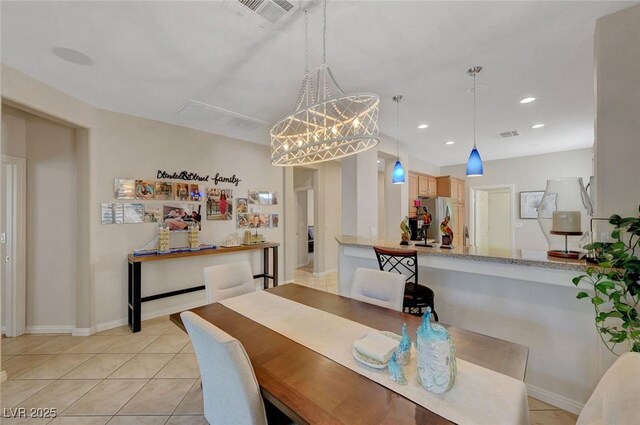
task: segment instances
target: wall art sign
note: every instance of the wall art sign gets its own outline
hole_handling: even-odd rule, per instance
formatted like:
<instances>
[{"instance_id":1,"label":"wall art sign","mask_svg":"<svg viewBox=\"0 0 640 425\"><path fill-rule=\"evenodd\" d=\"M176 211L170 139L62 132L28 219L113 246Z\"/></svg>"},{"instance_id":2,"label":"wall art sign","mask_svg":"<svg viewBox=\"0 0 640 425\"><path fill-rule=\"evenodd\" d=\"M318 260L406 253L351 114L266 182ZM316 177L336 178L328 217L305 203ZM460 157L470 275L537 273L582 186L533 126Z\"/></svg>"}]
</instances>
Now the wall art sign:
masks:
<instances>
[{"instance_id":1,"label":"wall art sign","mask_svg":"<svg viewBox=\"0 0 640 425\"><path fill-rule=\"evenodd\" d=\"M190 181L213 182L215 186L219 183L230 183L237 186L241 180L234 173L231 177L225 176L221 176L220 173L216 173L213 177L209 174L202 176L197 173L185 171L175 172L169 172L162 170L157 170L157 179L172 179Z\"/></svg>"}]
</instances>

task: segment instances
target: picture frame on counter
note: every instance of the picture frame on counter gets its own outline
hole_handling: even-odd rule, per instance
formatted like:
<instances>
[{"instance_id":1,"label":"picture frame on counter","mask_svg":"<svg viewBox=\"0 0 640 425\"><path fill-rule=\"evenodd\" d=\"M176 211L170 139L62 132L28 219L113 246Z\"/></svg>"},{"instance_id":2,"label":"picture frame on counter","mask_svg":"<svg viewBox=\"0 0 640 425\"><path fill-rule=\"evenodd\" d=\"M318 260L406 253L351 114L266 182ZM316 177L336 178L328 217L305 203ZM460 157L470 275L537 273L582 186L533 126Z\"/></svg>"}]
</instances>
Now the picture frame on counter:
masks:
<instances>
[{"instance_id":1,"label":"picture frame on counter","mask_svg":"<svg viewBox=\"0 0 640 425\"><path fill-rule=\"evenodd\" d=\"M538 219L538 211L545 191L520 191L520 219Z\"/></svg>"}]
</instances>

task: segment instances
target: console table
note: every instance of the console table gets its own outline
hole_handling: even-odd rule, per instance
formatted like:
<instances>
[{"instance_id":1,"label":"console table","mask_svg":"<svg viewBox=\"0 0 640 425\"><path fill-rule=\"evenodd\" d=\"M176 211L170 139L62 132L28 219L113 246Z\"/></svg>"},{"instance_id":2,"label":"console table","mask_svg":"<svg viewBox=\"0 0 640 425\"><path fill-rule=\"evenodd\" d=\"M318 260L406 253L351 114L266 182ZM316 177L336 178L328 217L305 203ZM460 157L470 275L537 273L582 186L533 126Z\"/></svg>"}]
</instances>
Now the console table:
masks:
<instances>
[{"instance_id":1,"label":"console table","mask_svg":"<svg viewBox=\"0 0 640 425\"><path fill-rule=\"evenodd\" d=\"M133 333L141 331L141 304L145 302L193 292L206 289L203 285L142 297L141 292L141 265L145 262L167 260L189 257L212 255L259 250L263 251L263 272L252 277L257 278L263 278L263 284L265 289L269 288L268 279L272 280L274 287L278 285L278 243L269 242L255 245L244 245L236 247L209 249L197 251L187 251L167 254L137 255L129 254L128 259L128 323ZM272 258L273 274L269 273L269 250L272 250Z\"/></svg>"}]
</instances>

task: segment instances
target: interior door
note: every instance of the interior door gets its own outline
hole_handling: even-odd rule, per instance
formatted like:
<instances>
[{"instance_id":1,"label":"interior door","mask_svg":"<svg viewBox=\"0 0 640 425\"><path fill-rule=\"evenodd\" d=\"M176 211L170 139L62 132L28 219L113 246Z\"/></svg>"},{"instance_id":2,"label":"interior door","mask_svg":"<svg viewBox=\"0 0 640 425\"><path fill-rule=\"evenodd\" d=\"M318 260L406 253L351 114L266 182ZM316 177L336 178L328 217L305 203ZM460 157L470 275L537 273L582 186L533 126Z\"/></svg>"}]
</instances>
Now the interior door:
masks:
<instances>
[{"instance_id":1,"label":"interior door","mask_svg":"<svg viewBox=\"0 0 640 425\"><path fill-rule=\"evenodd\" d=\"M24 215L19 215L25 211L25 202L23 189L25 182L25 160L3 156L1 170L1 186L0 195L2 206L2 219L0 233L1 259L3 263L2 272L2 323L7 337L16 337L25 333L26 319L25 288L25 255L24 240L25 236L24 221Z\"/></svg>"},{"instance_id":2,"label":"interior door","mask_svg":"<svg viewBox=\"0 0 640 425\"><path fill-rule=\"evenodd\" d=\"M296 192L296 227L297 261L297 268L306 266L309 262L308 247L308 201L307 197L308 195L306 190Z\"/></svg>"},{"instance_id":3,"label":"interior door","mask_svg":"<svg viewBox=\"0 0 640 425\"><path fill-rule=\"evenodd\" d=\"M488 195L487 191L477 190L475 192L474 219L474 245L479 248L487 248L489 244L489 223L488 200Z\"/></svg>"},{"instance_id":4,"label":"interior door","mask_svg":"<svg viewBox=\"0 0 640 425\"><path fill-rule=\"evenodd\" d=\"M508 190L488 191L489 232L488 245L490 249L503 250L511 250L511 235L512 227L510 213L511 194Z\"/></svg>"}]
</instances>

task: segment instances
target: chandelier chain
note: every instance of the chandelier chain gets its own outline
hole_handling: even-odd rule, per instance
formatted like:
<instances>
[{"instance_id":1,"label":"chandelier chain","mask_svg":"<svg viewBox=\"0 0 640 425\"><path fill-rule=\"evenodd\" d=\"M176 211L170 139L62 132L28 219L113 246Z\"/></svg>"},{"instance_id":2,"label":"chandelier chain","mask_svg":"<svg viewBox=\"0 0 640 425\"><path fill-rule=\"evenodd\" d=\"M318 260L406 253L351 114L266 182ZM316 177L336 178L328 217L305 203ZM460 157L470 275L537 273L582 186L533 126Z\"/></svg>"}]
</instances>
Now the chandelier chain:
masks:
<instances>
[{"instance_id":1,"label":"chandelier chain","mask_svg":"<svg viewBox=\"0 0 640 425\"><path fill-rule=\"evenodd\" d=\"M326 37L327 19L327 15L326 11L327 5L327 0L324 0L323 3L323 56L322 58L323 64L326 64Z\"/></svg>"},{"instance_id":2,"label":"chandelier chain","mask_svg":"<svg viewBox=\"0 0 640 425\"><path fill-rule=\"evenodd\" d=\"M308 11L306 8L304 11L304 22L305 44L305 75L309 73L309 69L308 50L309 52L308 45Z\"/></svg>"},{"instance_id":3,"label":"chandelier chain","mask_svg":"<svg viewBox=\"0 0 640 425\"><path fill-rule=\"evenodd\" d=\"M477 73L475 71L473 75L474 83L474 87L473 91L474 95L474 102L473 106L474 112L474 127L473 131L474 139L474 148L476 148L476 77Z\"/></svg>"},{"instance_id":4,"label":"chandelier chain","mask_svg":"<svg viewBox=\"0 0 640 425\"><path fill-rule=\"evenodd\" d=\"M399 151L400 133L400 120L399 105L401 98L402 97L398 97L397 101L396 99L397 105L397 158L399 158Z\"/></svg>"}]
</instances>

